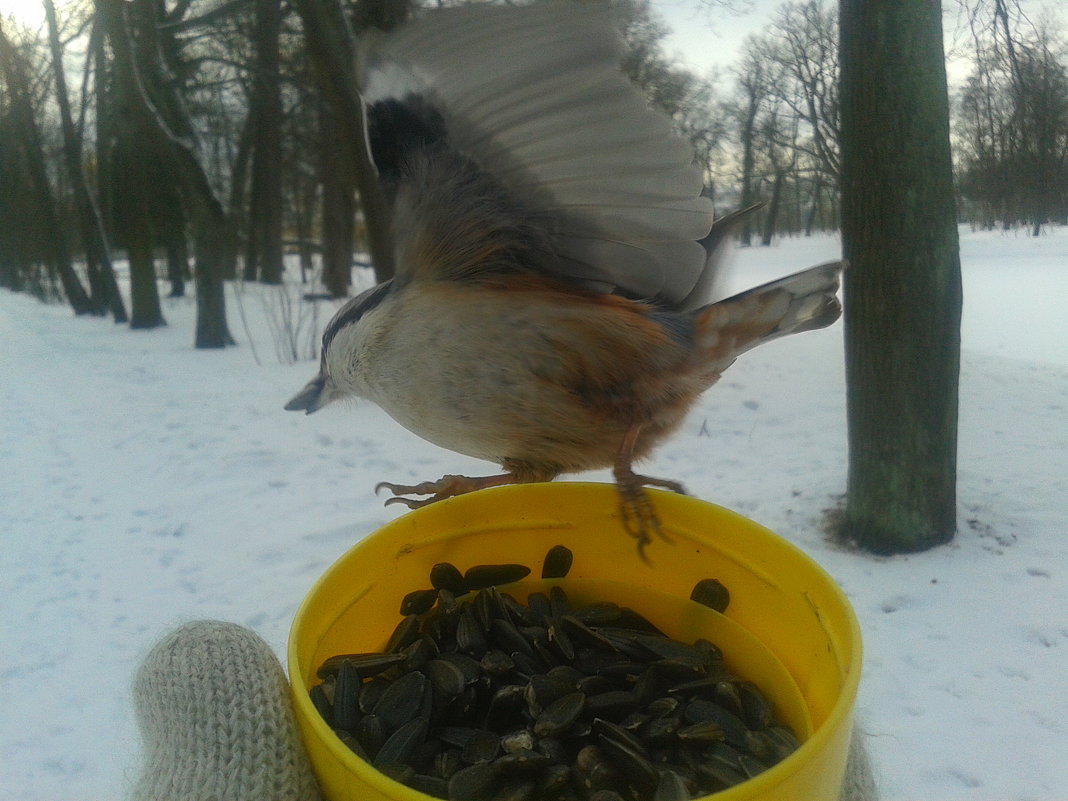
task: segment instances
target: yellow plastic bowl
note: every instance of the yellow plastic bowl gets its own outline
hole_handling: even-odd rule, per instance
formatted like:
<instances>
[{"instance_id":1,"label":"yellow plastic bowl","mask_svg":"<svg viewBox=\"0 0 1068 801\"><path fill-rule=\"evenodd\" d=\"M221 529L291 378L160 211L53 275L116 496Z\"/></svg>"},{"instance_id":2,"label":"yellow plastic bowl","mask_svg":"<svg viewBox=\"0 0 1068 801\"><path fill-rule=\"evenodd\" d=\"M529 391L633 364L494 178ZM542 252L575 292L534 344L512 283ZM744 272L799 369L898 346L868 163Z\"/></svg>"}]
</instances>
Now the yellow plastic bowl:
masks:
<instances>
[{"instance_id":1,"label":"yellow plastic bowl","mask_svg":"<svg viewBox=\"0 0 1068 801\"><path fill-rule=\"evenodd\" d=\"M849 603L832 579L809 557L767 529L726 509L690 497L651 491L663 531L671 541L655 540L647 549L651 564L642 563L619 518L615 487L601 484L553 483L495 488L440 502L397 518L355 545L321 576L297 612L290 635L288 664L297 718L313 766L329 801L425 801L430 798L386 777L353 754L332 732L313 707L308 692L321 661L335 654L381 650L399 620L399 602L408 591L429 587L428 572L433 564L449 560L462 570L476 564L516 562L530 566L534 578L549 547L563 543L575 553L571 572L562 582L572 600L616 600L640 612L672 637L691 642L702 635L720 646L734 672L755 682L775 704L780 718L792 726L804 742L794 754L753 779L705 798L717 801L832 801L838 797L846 762L861 661L860 631ZM715 577L730 590L730 604L724 616L688 600L696 581ZM508 588L520 601L545 582L531 578Z\"/></svg>"}]
</instances>

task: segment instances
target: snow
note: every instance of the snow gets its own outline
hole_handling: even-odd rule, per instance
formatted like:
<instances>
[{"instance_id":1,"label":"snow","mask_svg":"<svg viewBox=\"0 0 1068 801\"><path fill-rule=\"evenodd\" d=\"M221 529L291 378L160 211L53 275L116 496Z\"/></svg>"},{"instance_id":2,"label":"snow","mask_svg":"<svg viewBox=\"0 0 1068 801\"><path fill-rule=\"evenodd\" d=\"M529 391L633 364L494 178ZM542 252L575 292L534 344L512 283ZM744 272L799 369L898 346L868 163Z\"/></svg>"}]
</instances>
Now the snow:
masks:
<instances>
[{"instance_id":1,"label":"snow","mask_svg":"<svg viewBox=\"0 0 1068 801\"><path fill-rule=\"evenodd\" d=\"M440 450L410 435L370 404L332 408L310 417L282 412L282 404L314 373L315 363L279 364L267 321L282 309L277 290L248 286L239 290L247 331L230 290L230 324L242 346L221 351L194 351L192 299L165 300L166 328L138 332L0 291L0 688L0 800L120 799L136 774L138 747L129 690L137 663L161 634L179 621L210 616L255 627L282 656L294 609L320 573L357 539L398 514L371 491L377 480L422 480L448 472L485 471L488 465ZM886 799L989 801L1068 799L1068 345L1061 308L1068 295L1068 229L1040 237L961 230L965 297L960 425L959 532L952 544L921 554L881 559L836 546L823 533L824 516L844 491L846 449L841 325L768 345L742 358L702 400L681 430L646 467L649 473L680 479L698 496L737 510L789 538L820 562L842 585L859 615L867 650L858 706ZM835 238L813 237L737 252L730 284L744 287L839 255ZM326 321L334 305L326 302L302 322L305 352L312 326ZM609 480L607 470L582 479Z\"/></svg>"}]
</instances>

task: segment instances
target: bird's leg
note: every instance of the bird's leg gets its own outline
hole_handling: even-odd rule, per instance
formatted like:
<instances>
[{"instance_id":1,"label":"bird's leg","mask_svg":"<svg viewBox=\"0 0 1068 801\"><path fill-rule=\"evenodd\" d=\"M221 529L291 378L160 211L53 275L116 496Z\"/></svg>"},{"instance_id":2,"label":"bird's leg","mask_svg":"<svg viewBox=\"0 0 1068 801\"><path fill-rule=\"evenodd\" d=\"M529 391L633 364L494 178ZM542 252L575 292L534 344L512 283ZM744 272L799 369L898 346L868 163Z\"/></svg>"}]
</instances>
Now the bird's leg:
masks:
<instances>
[{"instance_id":1,"label":"bird's leg","mask_svg":"<svg viewBox=\"0 0 1068 801\"><path fill-rule=\"evenodd\" d=\"M686 494L685 488L679 482L651 477L634 473L631 467L634 449L641 429L641 424L634 424L627 430L617 455L613 470L620 502L620 512L626 532L637 540L639 554L642 559L648 561L643 550L650 541L653 533L667 540L660 527L660 523L651 501L644 490L645 485L659 487L682 494Z\"/></svg>"},{"instance_id":2,"label":"bird's leg","mask_svg":"<svg viewBox=\"0 0 1068 801\"><path fill-rule=\"evenodd\" d=\"M375 488L376 494L384 488L390 491L394 496L385 501L385 505L397 503L404 504L410 509L419 508L443 499L489 487L518 483L518 478L513 472L507 472L502 474L479 477L470 477L458 475L446 475L435 481L427 481L412 485L402 485L389 482L379 482ZM405 495L428 495L432 497L421 499L401 497Z\"/></svg>"}]
</instances>

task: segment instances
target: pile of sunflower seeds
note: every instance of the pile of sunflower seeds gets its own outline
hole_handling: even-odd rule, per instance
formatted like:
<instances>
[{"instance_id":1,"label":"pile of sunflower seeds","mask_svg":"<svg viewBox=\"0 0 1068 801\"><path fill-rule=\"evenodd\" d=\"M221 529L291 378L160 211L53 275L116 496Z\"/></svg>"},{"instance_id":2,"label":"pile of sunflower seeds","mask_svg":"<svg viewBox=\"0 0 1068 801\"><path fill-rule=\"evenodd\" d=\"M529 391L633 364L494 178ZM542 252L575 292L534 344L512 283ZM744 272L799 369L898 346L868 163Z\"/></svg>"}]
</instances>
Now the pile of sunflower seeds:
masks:
<instances>
[{"instance_id":1,"label":"pile of sunflower seeds","mask_svg":"<svg viewBox=\"0 0 1068 801\"><path fill-rule=\"evenodd\" d=\"M326 659L309 694L323 718L354 752L383 773L423 793L457 801L683 801L736 785L783 759L799 746L793 731L775 721L771 704L753 684L730 674L716 645L701 639L690 645L670 639L636 612L609 602L573 606L561 586L530 594L525 605L495 586L524 578L531 571L523 565L480 565L463 572L444 562L431 569L431 589L412 592L402 601L402 619L382 653L345 654ZM691 598L723 611L730 598L725 588L712 578L697 584ZM570 569L571 552L559 545L546 556L543 578L561 578Z\"/></svg>"}]
</instances>

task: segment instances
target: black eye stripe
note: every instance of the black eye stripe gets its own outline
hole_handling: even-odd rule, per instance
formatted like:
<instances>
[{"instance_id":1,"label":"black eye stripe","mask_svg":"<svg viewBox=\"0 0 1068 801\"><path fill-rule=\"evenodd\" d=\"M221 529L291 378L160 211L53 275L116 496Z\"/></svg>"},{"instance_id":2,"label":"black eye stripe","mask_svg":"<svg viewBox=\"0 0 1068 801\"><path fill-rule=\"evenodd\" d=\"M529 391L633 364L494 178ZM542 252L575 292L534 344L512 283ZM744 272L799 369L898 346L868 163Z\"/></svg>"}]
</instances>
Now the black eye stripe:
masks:
<instances>
[{"instance_id":1,"label":"black eye stripe","mask_svg":"<svg viewBox=\"0 0 1068 801\"><path fill-rule=\"evenodd\" d=\"M367 312L379 305L389 292L392 280L377 285L348 301L335 315L327 325L324 331L322 341L322 359L325 355L331 341L342 328L356 322Z\"/></svg>"}]
</instances>

